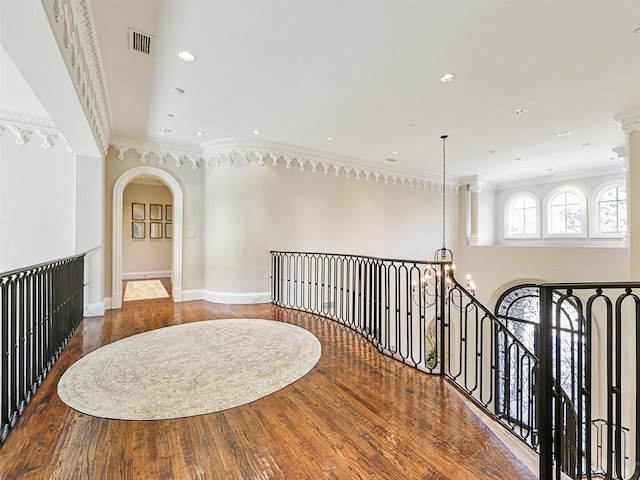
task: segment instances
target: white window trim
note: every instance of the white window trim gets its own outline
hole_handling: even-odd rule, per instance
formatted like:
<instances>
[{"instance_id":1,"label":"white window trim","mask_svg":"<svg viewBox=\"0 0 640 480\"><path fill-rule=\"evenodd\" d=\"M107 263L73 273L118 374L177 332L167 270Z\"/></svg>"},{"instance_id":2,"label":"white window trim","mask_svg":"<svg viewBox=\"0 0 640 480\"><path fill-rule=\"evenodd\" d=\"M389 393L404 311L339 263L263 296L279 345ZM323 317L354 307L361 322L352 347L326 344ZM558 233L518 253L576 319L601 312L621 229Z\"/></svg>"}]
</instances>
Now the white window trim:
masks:
<instances>
[{"instance_id":1,"label":"white window trim","mask_svg":"<svg viewBox=\"0 0 640 480\"><path fill-rule=\"evenodd\" d=\"M506 201L504 207L504 213L503 217L504 221L504 239L541 239L541 206L538 196L528 191L518 191L509 196ZM534 200L536 204L536 233L530 234L514 234L510 232L511 205L516 198L521 196L524 195Z\"/></svg>"},{"instance_id":2,"label":"white window trim","mask_svg":"<svg viewBox=\"0 0 640 480\"><path fill-rule=\"evenodd\" d=\"M590 237L595 238L613 238L618 239L627 237L628 232L599 232L599 216L598 200L602 193L607 189L615 186L627 188L627 213L628 215L629 208L628 197L629 193L626 181L623 179L614 179L602 183L594 189L590 197L590 208L593 213L590 220L589 225ZM627 226L629 221L627 216Z\"/></svg>"},{"instance_id":3,"label":"white window trim","mask_svg":"<svg viewBox=\"0 0 640 480\"><path fill-rule=\"evenodd\" d=\"M543 218L543 238L587 238L588 234L589 216L585 194L578 188L570 186L562 186L554 189L547 193L542 204L544 205L542 212ZM575 194L579 197L582 214L581 232L577 233L552 233L550 230L550 225L551 217L550 213L551 201L556 195L567 191Z\"/></svg>"}]
</instances>

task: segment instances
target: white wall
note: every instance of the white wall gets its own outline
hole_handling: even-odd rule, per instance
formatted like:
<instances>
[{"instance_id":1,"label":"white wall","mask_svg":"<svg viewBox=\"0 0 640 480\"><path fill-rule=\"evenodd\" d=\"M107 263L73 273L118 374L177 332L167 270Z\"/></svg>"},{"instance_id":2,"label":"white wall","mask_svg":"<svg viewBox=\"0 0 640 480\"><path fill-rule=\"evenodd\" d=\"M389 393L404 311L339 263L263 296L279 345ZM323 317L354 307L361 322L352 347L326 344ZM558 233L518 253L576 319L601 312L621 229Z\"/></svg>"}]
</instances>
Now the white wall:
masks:
<instances>
[{"instance_id":1,"label":"white wall","mask_svg":"<svg viewBox=\"0 0 640 480\"><path fill-rule=\"evenodd\" d=\"M269 292L269 250L321 252L413 259L432 259L434 251L442 244L442 191L388 184L322 173L321 169L315 174L308 168L301 172L298 168L287 169L283 164L277 167L250 162L246 165L236 162L232 165L210 166L205 173L205 291L215 293ZM447 196L449 217L447 238L454 244L457 237L458 195L451 191Z\"/></svg>"},{"instance_id":2,"label":"white wall","mask_svg":"<svg viewBox=\"0 0 640 480\"><path fill-rule=\"evenodd\" d=\"M168 159L160 164L155 156L151 153L144 164L163 170L175 178L181 187L184 195L183 216L183 243L182 282L183 290L188 295L192 292L201 292L203 285L204 256L203 251L204 240L203 223L203 179L204 175L202 166L194 170L189 162L179 167L174 160ZM111 147L106 158L105 191L105 240L104 244L105 254L105 294L106 298L111 298L112 272L113 230L112 225L113 191L115 182L126 170L143 165L136 153L129 151L121 161ZM193 232L193 236L188 236L189 232ZM176 213L174 209L174 218Z\"/></svg>"},{"instance_id":3,"label":"white wall","mask_svg":"<svg viewBox=\"0 0 640 480\"><path fill-rule=\"evenodd\" d=\"M122 272L124 279L163 277L170 277L172 254L172 239L165 238L166 211L166 205L174 205L170 189L163 185L150 185L131 183L124 189L123 202ZM132 203L145 204L145 220L140 222L145 223L145 239L132 239ZM162 224L162 238L152 239L150 234L151 230L150 204L162 205L162 220L152 222Z\"/></svg>"},{"instance_id":4,"label":"white wall","mask_svg":"<svg viewBox=\"0 0 640 480\"><path fill-rule=\"evenodd\" d=\"M36 135L27 143L21 146L16 143L14 135L7 130L0 138L0 271L7 271L73 255L77 251L75 246L76 216L76 164L75 155L67 149L63 141L46 150L42 147L40 137Z\"/></svg>"}]
</instances>

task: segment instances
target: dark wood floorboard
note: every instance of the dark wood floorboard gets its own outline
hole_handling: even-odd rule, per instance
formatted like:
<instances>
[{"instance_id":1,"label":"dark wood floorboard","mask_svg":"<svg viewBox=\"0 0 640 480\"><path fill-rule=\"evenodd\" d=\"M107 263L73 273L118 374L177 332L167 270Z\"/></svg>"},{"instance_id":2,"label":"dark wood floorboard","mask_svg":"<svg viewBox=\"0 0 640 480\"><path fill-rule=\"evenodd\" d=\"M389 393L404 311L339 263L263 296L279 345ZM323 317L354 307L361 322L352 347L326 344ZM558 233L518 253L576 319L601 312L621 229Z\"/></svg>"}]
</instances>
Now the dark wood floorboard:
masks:
<instances>
[{"instance_id":1,"label":"dark wood floorboard","mask_svg":"<svg viewBox=\"0 0 640 480\"><path fill-rule=\"evenodd\" d=\"M470 410L446 381L420 372L384 356L359 335L329 320L269 305L225 305L196 301L174 304L168 299L125 302L122 310L108 311L104 316L85 319L0 449L0 478L7 479L105 480L156 479L324 479L527 480L535 478ZM76 412L62 403L56 393L56 384L67 367L96 348L134 334L176 324L223 318L264 318L296 324L313 332L322 343L322 357L311 372L290 386L250 404L222 412L183 419L156 421L120 421L97 418Z\"/></svg>"}]
</instances>

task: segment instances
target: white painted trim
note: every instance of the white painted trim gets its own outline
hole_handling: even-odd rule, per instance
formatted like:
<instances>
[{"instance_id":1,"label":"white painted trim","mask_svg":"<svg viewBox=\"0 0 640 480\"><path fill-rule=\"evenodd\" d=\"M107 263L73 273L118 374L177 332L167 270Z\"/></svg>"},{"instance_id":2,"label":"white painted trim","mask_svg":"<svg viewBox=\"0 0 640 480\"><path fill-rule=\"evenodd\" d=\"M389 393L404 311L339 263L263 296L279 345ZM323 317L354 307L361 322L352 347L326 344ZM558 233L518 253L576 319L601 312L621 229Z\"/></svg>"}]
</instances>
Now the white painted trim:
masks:
<instances>
[{"instance_id":1,"label":"white painted trim","mask_svg":"<svg viewBox=\"0 0 640 480\"><path fill-rule=\"evenodd\" d=\"M202 289L196 289L192 290L185 290L182 294L183 302L187 301L202 300L203 300L204 294L204 290Z\"/></svg>"},{"instance_id":2,"label":"white painted trim","mask_svg":"<svg viewBox=\"0 0 640 480\"><path fill-rule=\"evenodd\" d=\"M172 175L162 169L150 166L139 166L126 171L116 181L113 188L113 233L112 276L112 288L111 307L116 310L122 307L122 226L123 195L125 187L136 177L144 175L155 177L165 183L173 195L173 227L174 233L173 238L172 269L172 297L175 302L182 302L182 267L183 245L183 193L180 185Z\"/></svg>"},{"instance_id":3,"label":"white painted trim","mask_svg":"<svg viewBox=\"0 0 640 480\"><path fill-rule=\"evenodd\" d=\"M83 314L84 317L92 317L103 316L105 312L105 302L99 302L97 303L92 303L84 305L84 309Z\"/></svg>"},{"instance_id":4,"label":"white painted trim","mask_svg":"<svg viewBox=\"0 0 640 480\"><path fill-rule=\"evenodd\" d=\"M156 271L154 272L138 272L122 273L122 280L135 280L141 279L164 278L171 278L171 271Z\"/></svg>"},{"instance_id":5,"label":"white painted trim","mask_svg":"<svg viewBox=\"0 0 640 480\"><path fill-rule=\"evenodd\" d=\"M103 300L105 311L107 310L111 310L112 308L112 298L110 297L105 297Z\"/></svg>"},{"instance_id":6,"label":"white painted trim","mask_svg":"<svg viewBox=\"0 0 640 480\"><path fill-rule=\"evenodd\" d=\"M204 290L203 299L208 302L214 303L233 304L248 304L271 303L271 292L246 292L241 293L231 292L215 292Z\"/></svg>"}]
</instances>

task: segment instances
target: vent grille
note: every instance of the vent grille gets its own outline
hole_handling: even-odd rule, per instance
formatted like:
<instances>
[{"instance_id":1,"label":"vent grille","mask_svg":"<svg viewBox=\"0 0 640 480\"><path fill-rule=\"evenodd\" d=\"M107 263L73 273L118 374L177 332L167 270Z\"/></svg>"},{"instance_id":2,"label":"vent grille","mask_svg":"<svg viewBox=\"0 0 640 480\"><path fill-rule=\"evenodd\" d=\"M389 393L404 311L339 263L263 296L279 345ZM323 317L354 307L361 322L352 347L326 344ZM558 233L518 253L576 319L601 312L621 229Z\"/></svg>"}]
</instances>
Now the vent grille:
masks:
<instances>
[{"instance_id":1,"label":"vent grille","mask_svg":"<svg viewBox=\"0 0 640 480\"><path fill-rule=\"evenodd\" d=\"M129 49L135 51L148 55L152 55L153 47L153 41L154 37L141 32L129 29Z\"/></svg>"}]
</instances>

